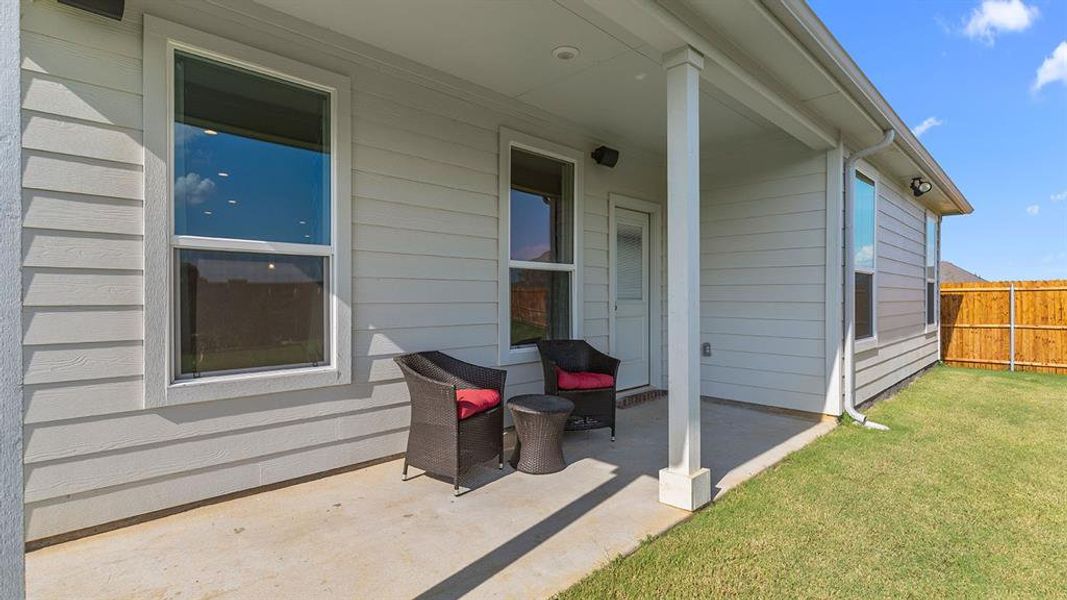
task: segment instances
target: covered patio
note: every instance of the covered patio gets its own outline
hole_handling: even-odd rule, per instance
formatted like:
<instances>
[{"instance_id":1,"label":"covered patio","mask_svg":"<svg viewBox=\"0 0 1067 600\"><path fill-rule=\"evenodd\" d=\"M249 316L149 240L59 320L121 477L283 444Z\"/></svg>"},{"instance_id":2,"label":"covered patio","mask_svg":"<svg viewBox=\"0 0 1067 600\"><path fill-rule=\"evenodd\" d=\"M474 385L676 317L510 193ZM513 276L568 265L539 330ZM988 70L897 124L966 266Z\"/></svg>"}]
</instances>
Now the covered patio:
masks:
<instances>
[{"instance_id":1,"label":"covered patio","mask_svg":"<svg viewBox=\"0 0 1067 600\"><path fill-rule=\"evenodd\" d=\"M399 460L195 509L163 518L31 552L27 557L27 589L29 598L298 598L353 597L381 598L546 597L567 587L598 566L686 518L690 513L657 502L657 475L667 448L667 399L662 397L619 411L619 438L611 444L605 431L567 433L564 450L570 466L558 473L538 476L486 467L472 483L473 489L456 499L447 484L422 475L402 483ZM830 430L834 424L704 398L701 403L702 463L711 469L714 495L720 495Z\"/></svg>"}]
</instances>

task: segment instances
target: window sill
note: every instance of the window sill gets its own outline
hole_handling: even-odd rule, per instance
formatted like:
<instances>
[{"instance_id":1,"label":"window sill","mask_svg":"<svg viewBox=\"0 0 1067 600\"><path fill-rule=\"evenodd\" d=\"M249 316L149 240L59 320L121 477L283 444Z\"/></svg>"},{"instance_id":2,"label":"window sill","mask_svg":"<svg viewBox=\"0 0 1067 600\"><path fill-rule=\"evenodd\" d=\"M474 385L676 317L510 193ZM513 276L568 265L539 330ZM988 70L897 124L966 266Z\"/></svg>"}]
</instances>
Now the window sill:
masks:
<instances>
[{"instance_id":1,"label":"window sill","mask_svg":"<svg viewBox=\"0 0 1067 600\"><path fill-rule=\"evenodd\" d=\"M206 377L197 379L175 381L165 388L161 403L155 406L171 406L251 396L303 390L349 384L351 380L351 372L331 366L324 366Z\"/></svg>"},{"instance_id":2,"label":"window sill","mask_svg":"<svg viewBox=\"0 0 1067 600\"><path fill-rule=\"evenodd\" d=\"M869 338L859 339L855 341L855 348L854 350L856 354L873 350L878 349L878 341L877 337L871 337Z\"/></svg>"},{"instance_id":3,"label":"window sill","mask_svg":"<svg viewBox=\"0 0 1067 600\"><path fill-rule=\"evenodd\" d=\"M500 355L499 360L499 365L503 366L523 364L535 362L540 362L539 353L536 346L527 346L523 347L509 349Z\"/></svg>"},{"instance_id":4,"label":"window sill","mask_svg":"<svg viewBox=\"0 0 1067 600\"><path fill-rule=\"evenodd\" d=\"M923 332L927 334L937 332L939 328L939 323L934 323L932 324L927 324Z\"/></svg>"}]
</instances>

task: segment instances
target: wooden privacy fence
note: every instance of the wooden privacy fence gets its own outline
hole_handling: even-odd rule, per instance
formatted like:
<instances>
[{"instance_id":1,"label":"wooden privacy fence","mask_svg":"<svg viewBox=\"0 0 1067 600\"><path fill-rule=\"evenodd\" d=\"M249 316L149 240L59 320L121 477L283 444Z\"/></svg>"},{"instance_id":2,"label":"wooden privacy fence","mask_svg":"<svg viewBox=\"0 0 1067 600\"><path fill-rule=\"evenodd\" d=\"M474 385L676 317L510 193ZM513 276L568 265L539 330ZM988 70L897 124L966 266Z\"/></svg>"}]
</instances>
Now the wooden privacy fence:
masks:
<instances>
[{"instance_id":1,"label":"wooden privacy fence","mask_svg":"<svg viewBox=\"0 0 1067 600\"><path fill-rule=\"evenodd\" d=\"M942 283L941 288L941 351L944 362L951 365L996 370L1020 370L1050 373L1067 374L1067 280L1045 281L984 282L976 283Z\"/></svg>"}]
</instances>

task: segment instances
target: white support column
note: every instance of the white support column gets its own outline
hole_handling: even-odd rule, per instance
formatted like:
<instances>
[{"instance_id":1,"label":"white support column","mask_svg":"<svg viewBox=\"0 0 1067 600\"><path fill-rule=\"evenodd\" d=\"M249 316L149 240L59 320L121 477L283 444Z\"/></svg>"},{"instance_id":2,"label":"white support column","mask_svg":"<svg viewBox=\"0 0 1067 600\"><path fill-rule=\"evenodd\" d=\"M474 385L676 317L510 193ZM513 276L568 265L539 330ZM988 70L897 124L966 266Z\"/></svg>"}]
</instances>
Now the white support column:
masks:
<instances>
[{"instance_id":1,"label":"white support column","mask_svg":"<svg viewBox=\"0 0 1067 600\"><path fill-rule=\"evenodd\" d=\"M699 74L703 67L703 56L690 47L683 47L666 56L668 112L667 126L668 142L667 172L668 190L668 324L669 466L659 472L659 500L666 504L687 510L695 510L711 501L711 471L700 466L700 339L699 290L700 286L699 143Z\"/></svg>"},{"instance_id":2,"label":"white support column","mask_svg":"<svg viewBox=\"0 0 1067 600\"><path fill-rule=\"evenodd\" d=\"M22 395L21 254L21 147L20 98L20 0L0 0L0 598L15 600L24 597L24 579Z\"/></svg>"}]
</instances>

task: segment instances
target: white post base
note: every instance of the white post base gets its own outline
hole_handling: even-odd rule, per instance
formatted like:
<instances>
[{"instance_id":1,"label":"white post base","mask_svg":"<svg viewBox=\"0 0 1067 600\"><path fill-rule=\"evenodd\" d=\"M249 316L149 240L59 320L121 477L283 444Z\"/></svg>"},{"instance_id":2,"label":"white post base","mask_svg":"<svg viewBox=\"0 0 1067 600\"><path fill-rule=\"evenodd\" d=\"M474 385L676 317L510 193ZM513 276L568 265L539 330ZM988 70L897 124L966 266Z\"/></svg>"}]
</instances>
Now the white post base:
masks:
<instances>
[{"instance_id":1,"label":"white post base","mask_svg":"<svg viewBox=\"0 0 1067 600\"><path fill-rule=\"evenodd\" d=\"M694 511L711 502L712 491L710 471L706 468L702 468L690 475L673 471L667 467L659 471L659 502L688 511Z\"/></svg>"}]
</instances>

